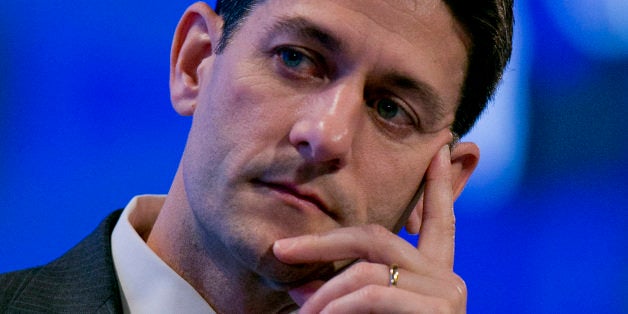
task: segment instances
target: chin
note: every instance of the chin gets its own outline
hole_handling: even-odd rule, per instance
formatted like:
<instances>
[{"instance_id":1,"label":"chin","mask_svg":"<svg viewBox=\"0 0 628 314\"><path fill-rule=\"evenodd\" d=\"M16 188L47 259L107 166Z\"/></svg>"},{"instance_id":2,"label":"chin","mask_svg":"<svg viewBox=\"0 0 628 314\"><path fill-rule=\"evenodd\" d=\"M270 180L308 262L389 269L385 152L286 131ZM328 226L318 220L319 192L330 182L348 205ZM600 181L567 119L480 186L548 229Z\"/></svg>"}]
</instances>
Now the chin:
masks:
<instances>
[{"instance_id":1,"label":"chin","mask_svg":"<svg viewBox=\"0 0 628 314\"><path fill-rule=\"evenodd\" d=\"M283 263L276 259L270 250L260 260L260 264L256 271L262 281L268 286L275 290L286 291L300 286L314 280L327 280L332 277L335 271L333 263L300 264L290 265Z\"/></svg>"},{"instance_id":2,"label":"chin","mask_svg":"<svg viewBox=\"0 0 628 314\"><path fill-rule=\"evenodd\" d=\"M303 232L294 231L300 228L295 228L290 230L286 230L285 226L290 224L283 223L279 226L275 224L258 223L255 228L248 230L239 229L240 238L231 238L231 248L236 248L232 252L246 268L256 274L265 285L269 286L275 290L285 291L298 286L315 279L329 278L335 269L332 263L299 264L293 265L286 264L278 260L272 252L272 247L275 241L279 239L303 235Z\"/></svg>"}]
</instances>

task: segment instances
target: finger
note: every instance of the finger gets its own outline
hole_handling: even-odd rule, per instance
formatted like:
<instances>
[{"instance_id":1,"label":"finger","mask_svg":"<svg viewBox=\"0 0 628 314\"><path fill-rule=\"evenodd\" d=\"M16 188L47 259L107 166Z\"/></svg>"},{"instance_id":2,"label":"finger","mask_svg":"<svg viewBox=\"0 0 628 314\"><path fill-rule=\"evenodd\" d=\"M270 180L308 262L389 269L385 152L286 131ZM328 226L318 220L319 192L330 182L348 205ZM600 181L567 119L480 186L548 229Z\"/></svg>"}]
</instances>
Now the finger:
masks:
<instances>
[{"instance_id":1,"label":"finger","mask_svg":"<svg viewBox=\"0 0 628 314\"><path fill-rule=\"evenodd\" d=\"M314 280L298 287L289 290L288 293L294 302L301 307L321 288L325 282L321 280Z\"/></svg>"},{"instance_id":2,"label":"finger","mask_svg":"<svg viewBox=\"0 0 628 314\"><path fill-rule=\"evenodd\" d=\"M406 223L405 229L407 233L415 235L419 233L422 222L423 207L424 199L424 192L422 192L414 208L411 212Z\"/></svg>"},{"instance_id":3,"label":"finger","mask_svg":"<svg viewBox=\"0 0 628 314\"><path fill-rule=\"evenodd\" d=\"M455 225L455 220L453 212L453 201L452 184L451 165L449 148L445 145L435 156L432 161L426 172L426 182L425 189L422 225L419 234L418 249L420 253L437 264L448 269L453 269Z\"/></svg>"},{"instance_id":4,"label":"finger","mask_svg":"<svg viewBox=\"0 0 628 314\"><path fill-rule=\"evenodd\" d=\"M420 272L421 256L413 246L407 242L383 227L378 225L364 225L366 226L350 227L337 229L321 234L307 235L279 240L274 243L273 250L274 255L281 261L288 264L327 262L361 259L386 265L396 264L400 267L416 272Z\"/></svg>"},{"instance_id":5,"label":"finger","mask_svg":"<svg viewBox=\"0 0 628 314\"><path fill-rule=\"evenodd\" d=\"M326 305L320 313L452 313L457 312L456 305L451 303L444 299L414 293L405 290L379 286L375 285L370 285L333 301Z\"/></svg>"},{"instance_id":6,"label":"finger","mask_svg":"<svg viewBox=\"0 0 628 314\"><path fill-rule=\"evenodd\" d=\"M342 297L370 285L376 285L387 287L390 282L390 267L385 265L365 262L360 262L355 264L345 271L339 274L326 283L315 292L300 309L300 313L318 313L328 304L334 300ZM451 298L452 294L457 293L457 288L447 281L433 278L416 274L403 269L399 269L399 280L396 286L389 288L406 290L425 295L437 296L443 298Z\"/></svg>"}]
</instances>

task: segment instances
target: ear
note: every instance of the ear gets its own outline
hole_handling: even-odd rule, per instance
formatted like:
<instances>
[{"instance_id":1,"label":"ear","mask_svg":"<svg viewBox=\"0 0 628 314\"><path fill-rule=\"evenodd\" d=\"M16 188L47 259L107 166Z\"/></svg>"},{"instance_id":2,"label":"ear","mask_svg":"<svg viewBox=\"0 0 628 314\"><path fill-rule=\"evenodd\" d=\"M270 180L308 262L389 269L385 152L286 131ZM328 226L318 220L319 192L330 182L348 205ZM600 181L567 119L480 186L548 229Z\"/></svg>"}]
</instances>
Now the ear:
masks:
<instances>
[{"instance_id":1,"label":"ear","mask_svg":"<svg viewBox=\"0 0 628 314\"><path fill-rule=\"evenodd\" d=\"M213 63L215 55L213 51L220 38L222 26L222 20L206 3L198 2L189 7L182 17L176 29L171 49L170 72L170 89L172 105L177 112L182 115L192 115L197 105L197 99L202 71Z\"/></svg>"},{"instance_id":2,"label":"ear","mask_svg":"<svg viewBox=\"0 0 628 314\"><path fill-rule=\"evenodd\" d=\"M451 151L452 177L452 188L454 201L458 198L462 192L468 180L475 169L479 161L480 155L479 147L475 143L467 142L463 142L455 145Z\"/></svg>"},{"instance_id":3,"label":"ear","mask_svg":"<svg viewBox=\"0 0 628 314\"><path fill-rule=\"evenodd\" d=\"M467 182L477 165L479 161L480 154L478 146L473 143L468 142L456 144L451 151L451 169L452 191L454 200L459 197ZM411 234L418 234L422 224L423 202L423 193L417 203L417 204L408 217L405 227L407 232Z\"/></svg>"}]
</instances>

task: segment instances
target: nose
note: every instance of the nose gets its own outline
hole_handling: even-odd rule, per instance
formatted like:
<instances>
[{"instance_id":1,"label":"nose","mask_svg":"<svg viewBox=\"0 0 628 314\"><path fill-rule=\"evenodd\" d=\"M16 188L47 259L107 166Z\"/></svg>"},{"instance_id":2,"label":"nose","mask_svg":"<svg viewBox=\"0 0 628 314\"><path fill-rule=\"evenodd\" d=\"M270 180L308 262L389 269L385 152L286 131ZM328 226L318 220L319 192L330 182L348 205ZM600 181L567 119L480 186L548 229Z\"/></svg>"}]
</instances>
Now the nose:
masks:
<instances>
[{"instance_id":1,"label":"nose","mask_svg":"<svg viewBox=\"0 0 628 314\"><path fill-rule=\"evenodd\" d=\"M314 93L297 120L290 130L289 139L291 143L306 160L317 163L329 163L338 168L344 166L351 153L356 132L363 113L363 90L360 84L354 84L344 83L331 88L321 93Z\"/></svg>"}]
</instances>

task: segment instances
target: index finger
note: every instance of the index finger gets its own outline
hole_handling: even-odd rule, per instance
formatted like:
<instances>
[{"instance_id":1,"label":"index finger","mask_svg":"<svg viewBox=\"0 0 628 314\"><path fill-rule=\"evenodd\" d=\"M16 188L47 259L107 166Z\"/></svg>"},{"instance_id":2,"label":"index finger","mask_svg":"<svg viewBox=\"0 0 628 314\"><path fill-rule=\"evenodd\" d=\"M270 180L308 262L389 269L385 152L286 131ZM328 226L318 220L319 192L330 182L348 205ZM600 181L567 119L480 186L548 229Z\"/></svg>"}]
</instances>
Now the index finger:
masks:
<instances>
[{"instance_id":1,"label":"index finger","mask_svg":"<svg viewBox=\"0 0 628 314\"><path fill-rule=\"evenodd\" d=\"M453 210L453 203L452 180L450 153L448 146L443 146L432 160L426 172L425 179L426 181L423 208L422 224L419 233L418 249L420 253L437 264L448 269L453 269L455 228L455 220Z\"/></svg>"}]
</instances>

